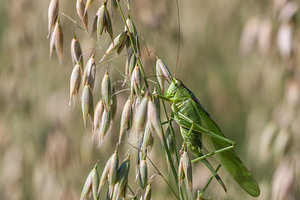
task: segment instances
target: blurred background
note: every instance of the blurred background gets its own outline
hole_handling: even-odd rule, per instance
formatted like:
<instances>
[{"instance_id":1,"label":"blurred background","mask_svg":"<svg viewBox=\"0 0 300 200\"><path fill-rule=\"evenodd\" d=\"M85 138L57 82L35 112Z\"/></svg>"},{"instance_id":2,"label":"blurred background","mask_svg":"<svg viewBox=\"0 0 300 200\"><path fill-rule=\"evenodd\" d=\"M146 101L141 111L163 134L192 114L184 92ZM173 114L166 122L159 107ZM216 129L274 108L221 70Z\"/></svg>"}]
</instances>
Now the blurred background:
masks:
<instances>
[{"instance_id":1,"label":"blurred background","mask_svg":"<svg viewBox=\"0 0 300 200\"><path fill-rule=\"evenodd\" d=\"M299 107L300 83L299 77L300 41L299 2L285 0L249 1L227 0L197 0L179 0L181 25L181 44L178 69L176 75L195 94L222 129L225 135L238 143L236 150L251 171L261 187L261 196L257 199L284 199L293 200L300 199L300 111ZM76 33L83 49L85 63L91 52L92 40L65 17L60 16L64 35L64 52L63 61L60 66L56 54L49 60L49 41L47 37L47 16L49 1L27 0L1 0L0 5L0 178L0 199L6 200L25 199L78 199L86 177L98 160L101 170L112 153L118 136L118 122L112 129L101 148L97 149L91 140L91 132L83 128L80 100L73 106L68 106L69 96L69 79L73 66L70 54L70 44L72 33ZM132 11L138 31L146 41L148 48L162 58L174 74L176 55L179 37L176 4L175 0L132 0ZM235 184L223 168L220 173L228 189L228 194L224 193L214 180L205 197L209 199L252 199ZM210 175L200 163L193 166L194 174L194 189L202 189ZM153 185L153 199L174 199L164 182L157 178ZM80 22L76 13L75 2L60 0L60 10ZM165 166L165 155L160 154L161 146L157 139L151 156L156 163ZM143 59L147 67L146 73L152 76L151 63L146 53L144 41L141 41ZM117 123L128 93L123 93L118 96ZM120 16L117 12L113 21L115 35L123 29ZM119 56L115 61L115 66L124 72L125 56ZM90 25L100 2L95 0L90 11ZM122 79L118 71L109 67L113 82ZM100 66L97 70L97 90L105 68ZM168 174L168 168L162 168L162 173ZM100 95L99 91L94 97L96 102ZM103 52L97 52L98 60ZM134 177L130 184L135 185ZM109 45L104 42L102 47Z\"/></svg>"}]
</instances>

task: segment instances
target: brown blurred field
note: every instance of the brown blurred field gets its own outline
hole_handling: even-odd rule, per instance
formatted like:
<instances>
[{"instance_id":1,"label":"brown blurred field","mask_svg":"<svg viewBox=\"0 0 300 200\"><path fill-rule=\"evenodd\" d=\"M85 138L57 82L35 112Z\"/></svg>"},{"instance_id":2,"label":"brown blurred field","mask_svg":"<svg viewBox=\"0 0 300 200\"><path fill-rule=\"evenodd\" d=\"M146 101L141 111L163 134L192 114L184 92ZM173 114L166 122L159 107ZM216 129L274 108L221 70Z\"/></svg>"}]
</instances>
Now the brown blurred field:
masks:
<instances>
[{"instance_id":1,"label":"brown blurred field","mask_svg":"<svg viewBox=\"0 0 300 200\"><path fill-rule=\"evenodd\" d=\"M292 20L286 22L278 17L287 0L259 1L217 0L179 1L181 22L181 45L178 68L176 75L198 98L222 129L226 136L238 143L236 150L251 171L261 187L260 200L277 199L293 200L300 199L300 111L299 107L300 91L300 13L298 9ZM62 16L61 21L64 33L64 60L60 66L56 54L49 60L49 42L47 38L47 12L49 1L27 0L1 0L0 5L0 186L0 199L6 200L29 199L47 200L52 199L79 199L81 190L87 175L98 160L102 169L108 157L112 154L118 135L118 122L114 127L99 150L92 144L90 130L84 130L79 97L75 106L69 107L69 78L72 68L70 53L70 42L74 31L80 36L82 48L87 57L91 51L87 50L93 43L66 18ZM178 41L176 4L174 0L132 0L132 10L137 28L147 43L148 48L160 56L174 74ZM214 180L205 196L209 199L253 199L240 189L224 169L220 171L229 192L225 194ZM251 35L242 36L246 26L253 19L261 23L261 42L251 44ZM156 178L153 185L153 199L174 199L162 179ZM194 168L194 188L202 188L211 174L199 163ZM151 155L161 167L166 166L161 144L157 140ZM78 20L75 9L75 2L60 0L60 10ZM278 33L283 24L287 24L292 31L292 37L284 36L280 45ZM115 122L119 121L121 111L128 94L124 92L118 96L118 110ZM143 52L142 57L147 66L146 73L152 75L151 65L142 40ZM105 68L100 66L97 70L96 92ZM117 15L113 22L117 33L122 29L120 16ZM124 72L124 56L115 60L117 67ZM123 79L112 66L110 73L114 81ZM292 43L291 53L285 53L283 45ZM132 164L131 185L137 185L134 178L134 164ZM95 1L91 13L97 9L99 1ZM168 168L162 168L163 174L168 174ZM299 2L295 1L295 6L300 6ZM178 131L178 140L182 139ZM100 93L94 97L99 98Z\"/></svg>"}]
</instances>

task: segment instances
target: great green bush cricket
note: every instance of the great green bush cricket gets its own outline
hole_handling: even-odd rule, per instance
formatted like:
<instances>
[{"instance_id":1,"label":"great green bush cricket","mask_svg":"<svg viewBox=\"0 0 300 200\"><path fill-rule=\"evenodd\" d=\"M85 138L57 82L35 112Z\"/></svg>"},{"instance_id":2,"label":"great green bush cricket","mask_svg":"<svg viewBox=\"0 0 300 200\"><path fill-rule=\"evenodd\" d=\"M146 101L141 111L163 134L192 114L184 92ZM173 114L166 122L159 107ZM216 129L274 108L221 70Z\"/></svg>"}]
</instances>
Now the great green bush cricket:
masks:
<instances>
[{"instance_id":1,"label":"great green bush cricket","mask_svg":"<svg viewBox=\"0 0 300 200\"><path fill-rule=\"evenodd\" d=\"M209 114L203 107L195 96L180 80L173 78L170 85L166 91L165 96L157 95L157 97L172 103L172 108L171 106L172 114L174 119L180 127L180 131L184 141L183 145L188 147L188 148L197 158L192 162L201 161L208 167L215 177L226 191L224 184L206 158L215 154L218 155L221 165L224 166L238 184L250 195L256 197L260 195L260 188L248 170L233 149L236 143L233 141L226 138L216 123L211 118ZM208 150L210 153L206 154L202 153L204 149Z\"/></svg>"}]
</instances>

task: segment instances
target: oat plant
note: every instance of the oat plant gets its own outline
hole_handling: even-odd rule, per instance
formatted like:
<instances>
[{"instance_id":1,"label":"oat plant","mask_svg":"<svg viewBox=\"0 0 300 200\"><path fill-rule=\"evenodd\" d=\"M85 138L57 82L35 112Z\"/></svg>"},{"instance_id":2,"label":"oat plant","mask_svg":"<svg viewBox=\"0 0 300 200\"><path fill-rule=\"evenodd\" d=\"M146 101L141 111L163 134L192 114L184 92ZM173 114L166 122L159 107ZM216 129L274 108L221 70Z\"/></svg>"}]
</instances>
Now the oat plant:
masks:
<instances>
[{"instance_id":1,"label":"oat plant","mask_svg":"<svg viewBox=\"0 0 300 200\"><path fill-rule=\"evenodd\" d=\"M219 167L224 167L239 185L252 196L258 196L260 192L259 186L233 149L237 143L225 137L217 125L210 117L191 91L180 81L172 75L163 60L157 56L155 66L151 63L154 74L146 74L141 50L144 46L150 56L147 46L140 44L141 37L136 28L131 12L130 1L106 0L100 1L86 0L77 0L75 4L80 21L75 20L59 10L59 0L51 0L48 12L49 22L50 56L55 48L61 64L63 53L63 33L60 21L67 20L71 22L88 36L97 45L84 65L84 55L85 49L81 49L80 40L74 35L71 44L71 57L74 67L71 73L70 84L70 105L75 104L78 95L81 96L81 103L84 128L92 133L91 137L98 148L104 143L114 123L120 123L119 138L115 146L115 150L106 163L104 169L100 171L96 162L87 177L82 190L81 199L151 199L152 186L157 178L162 177L175 199L204 199L205 192L212 180L216 179L226 192L225 184L218 174ZM111 58L113 55L118 56L124 51L127 57L124 66L124 78L122 88L116 88L118 80L111 79L110 74L111 68L107 67L114 64ZM152 160L150 155L154 141L161 144L164 149L170 174L174 178L170 179L156 165ZM192 166L198 163L200 160L211 172L211 177L204 188L194 188ZM120 122L114 120L117 107L117 95L126 90L130 91L122 112ZM95 101L94 97L97 91L94 90L96 82L96 68L106 66L106 71L102 78L101 85L100 100ZM112 19L113 15L120 15L124 29L118 34ZM133 171L133 165L137 165L136 175L139 185L136 189L132 187L133 180L129 180L129 172ZM104 33L110 37L110 44L104 52L101 47ZM214 155L218 156L220 164L216 169L207 159ZM178 149L175 134L181 134L183 139ZM123 160L119 158L120 151L125 149L126 155ZM180 128L180 133L175 133L174 124L178 124ZM98 7L97 13L92 13L90 7ZM172 102L171 113L168 112L170 106L167 102ZM97 52L102 53L102 57L96 57ZM135 160L131 157L132 153L137 155ZM156 77L156 81L150 80L151 76ZM149 174L151 167L155 174ZM90 20L93 27L88 27ZM193 160L190 154L194 154L195 158Z\"/></svg>"}]
</instances>

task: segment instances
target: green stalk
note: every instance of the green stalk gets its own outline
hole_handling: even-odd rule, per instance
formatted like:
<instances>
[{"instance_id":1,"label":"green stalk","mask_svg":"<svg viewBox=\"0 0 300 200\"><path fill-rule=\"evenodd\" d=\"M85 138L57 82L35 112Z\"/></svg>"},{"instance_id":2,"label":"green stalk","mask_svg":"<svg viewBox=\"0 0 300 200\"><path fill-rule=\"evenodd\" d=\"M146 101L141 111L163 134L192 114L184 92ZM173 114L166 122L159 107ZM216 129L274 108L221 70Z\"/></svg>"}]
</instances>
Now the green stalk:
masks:
<instances>
[{"instance_id":1,"label":"green stalk","mask_svg":"<svg viewBox=\"0 0 300 200\"><path fill-rule=\"evenodd\" d=\"M146 156L147 158L155 169L157 170L158 174L159 176L160 174L160 178L161 176L163 180L164 180L171 190L178 200L179 198L179 197L171 186L167 179L166 179L158 168L147 154ZM142 150L137 147L127 142L127 144L136 149L137 151L141 151Z\"/></svg>"},{"instance_id":2,"label":"green stalk","mask_svg":"<svg viewBox=\"0 0 300 200\"><path fill-rule=\"evenodd\" d=\"M170 152L167 146L166 140L164 132L162 132L163 142L164 147L166 151L169 163L171 167L171 168L175 181L176 184L180 195L180 199L182 200L184 199L183 196L182 191L178 183L178 178L176 170L174 164L173 164Z\"/></svg>"},{"instance_id":3,"label":"green stalk","mask_svg":"<svg viewBox=\"0 0 300 200\"><path fill-rule=\"evenodd\" d=\"M129 28L126 22L126 18L125 20L124 14L121 8L118 0L117 1L116 0L117 4L117 5L123 21L129 34L128 34L130 41L131 45L133 48L134 55L136 56L137 60L141 70L145 83L147 89L149 89L149 87L146 77L142 63L140 57L138 56L136 48L133 41L132 35L130 33Z\"/></svg>"},{"instance_id":4,"label":"green stalk","mask_svg":"<svg viewBox=\"0 0 300 200\"><path fill-rule=\"evenodd\" d=\"M132 35L130 33L128 25L127 25L125 17L123 12L119 3L119 1L116 1L117 5L123 21L129 34L128 33L130 41L134 54L136 57L142 73L146 87L148 90L149 88L148 82L147 80L143 66L143 65L139 56L138 56L136 47L133 41ZM171 166L172 172L180 195L180 199L182 200L184 199L183 196L182 191L179 186L178 182L178 178L175 167L172 161L171 155L167 146L166 139L164 134L162 131L163 137L163 142L165 150L166 151L170 166ZM166 109L165 110L166 112ZM177 159L178 161L178 158Z\"/></svg>"}]
</instances>

